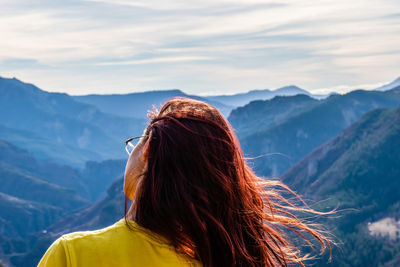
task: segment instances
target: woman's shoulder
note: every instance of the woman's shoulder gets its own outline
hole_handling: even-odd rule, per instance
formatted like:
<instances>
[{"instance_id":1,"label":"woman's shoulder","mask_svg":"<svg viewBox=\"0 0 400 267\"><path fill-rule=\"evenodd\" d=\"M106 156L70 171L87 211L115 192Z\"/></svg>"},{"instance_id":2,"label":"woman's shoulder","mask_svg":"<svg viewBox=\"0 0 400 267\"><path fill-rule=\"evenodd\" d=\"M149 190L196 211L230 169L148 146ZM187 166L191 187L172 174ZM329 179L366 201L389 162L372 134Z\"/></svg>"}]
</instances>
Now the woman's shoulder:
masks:
<instances>
[{"instance_id":1,"label":"woman's shoulder","mask_svg":"<svg viewBox=\"0 0 400 267\"><path fill-rule=\"evenodd\" d=\"M141 226L134 221L130 220L126 220L123 218L113 224L104 228L99 229L95 230L85 231L77 231L62 235L60 238L71 244L88 243L100 241L102 245L108 242L118 241L119 243L124 242L138 242L142 241L145 242L149 242L156 246L170 247L169 242L164 238Z\"/></svg>"},{"instance_id":2,"label":"woman's shoulder","mask_svg":"<svg viewBox=\"0 0 400 267\"><path fill-rule=\"evenodd\" d=\"M117 234L122 234L125 232L124 225L124 221L125 220L121 219L120 220L111 225L110 225L106 227L94 230L78 231L68 233L61 236L60 239L70 242L82 240L88 240L100 238L104 239L104 237Z\"/></svg>"},{"instance_id":3,"label":"woman's shoulder","mask_svg":"<svg viewBox=\"0 0 400 267\"><path fill-rule=\"evenodd\" d=\"M167 240L132 221L123 218L113 224L97 230L72 232L61 236L52 244L42 259L40 266L125 266L200 266L197 261L185 257L179 256Z\"/></svg>"}]
</instances>

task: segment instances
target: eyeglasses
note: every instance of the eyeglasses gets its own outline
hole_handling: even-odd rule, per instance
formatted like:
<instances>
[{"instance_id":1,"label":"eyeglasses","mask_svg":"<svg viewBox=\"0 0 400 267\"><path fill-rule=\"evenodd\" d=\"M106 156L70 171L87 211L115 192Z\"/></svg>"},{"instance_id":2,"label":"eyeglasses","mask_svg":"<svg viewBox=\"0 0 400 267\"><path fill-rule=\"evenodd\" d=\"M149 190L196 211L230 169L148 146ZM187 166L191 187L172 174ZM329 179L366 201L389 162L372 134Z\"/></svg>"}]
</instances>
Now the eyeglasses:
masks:
<instances>
[{"instance_id":1,"label":"eyeglasses","mask_svg":"<svg viewBox=\"0 0 400 267\"><path fill-rule=\"evenodd\" d=\"M131 155L133 151L139 142L141 137L146 137L149 135L144 135L146 136L139 136L130 138L124 142L126 143L125 149L129 156L130 155Z\"/></svg>"}]
</instances>

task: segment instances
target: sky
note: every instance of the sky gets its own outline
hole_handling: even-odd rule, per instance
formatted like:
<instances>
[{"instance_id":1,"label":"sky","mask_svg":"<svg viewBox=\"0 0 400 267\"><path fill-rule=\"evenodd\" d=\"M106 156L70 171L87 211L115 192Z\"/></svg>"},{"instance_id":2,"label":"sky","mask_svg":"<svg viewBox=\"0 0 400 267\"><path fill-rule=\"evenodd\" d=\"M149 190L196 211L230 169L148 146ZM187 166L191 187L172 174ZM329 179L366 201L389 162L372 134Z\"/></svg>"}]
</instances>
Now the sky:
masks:
<instances>
[{"instance_id":1,"label":"sky","mask_svg":"<svg viewBox=\"0 0 400 267\"><path fill-rule=\"evenodd\" d=\"M296 85L313 93L344 92L359 88L372 89L400 77L400 0L325 0L313 1L295 0L289 1L251 0L84 0L0 0L0 77L15 77L25 82L30 82L47 91L65 92L73 95L125 93L151 90L180 89L187 93L200 95L231 94L257 89L274 89L289 85Z\"/></svg>"}]
</instances>

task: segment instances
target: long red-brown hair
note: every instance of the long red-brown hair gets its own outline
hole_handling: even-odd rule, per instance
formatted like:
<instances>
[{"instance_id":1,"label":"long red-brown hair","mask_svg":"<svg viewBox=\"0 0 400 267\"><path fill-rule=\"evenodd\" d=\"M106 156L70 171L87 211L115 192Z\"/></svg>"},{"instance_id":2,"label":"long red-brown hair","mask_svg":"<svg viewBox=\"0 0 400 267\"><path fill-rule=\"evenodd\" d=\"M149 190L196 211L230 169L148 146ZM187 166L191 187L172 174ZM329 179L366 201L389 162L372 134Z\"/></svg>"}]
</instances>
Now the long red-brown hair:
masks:
<instances>
[{"instance_id":1,"label":"long red-brown hair","mask_svg":"<svg viewBox=\"0 0 400 267\"><path fill-rule=\"evenodd\" d=\"M279 181L258 178L247 164L236 136L227 120L212 106L203 102L186 98L175 98L165 103L159 112L153 112L149 115L150 123L146 130L147 138L147 168L136 190L133 205L127 214L125 207L125 220L128 216L138 224L166 238L179 252L199 260L205 266L286 266L291 263L303 264L303 260L310 258L302 254L300 249L289 240L290 232L296 233L310 245L312 244L309 237L313 236L321 245L322 252L331 241L316 227L299 219L292 212L301 211L319 213L305 206L294 205L279 193L279 188L294 193Z\"/></svg>"}]
</instances>

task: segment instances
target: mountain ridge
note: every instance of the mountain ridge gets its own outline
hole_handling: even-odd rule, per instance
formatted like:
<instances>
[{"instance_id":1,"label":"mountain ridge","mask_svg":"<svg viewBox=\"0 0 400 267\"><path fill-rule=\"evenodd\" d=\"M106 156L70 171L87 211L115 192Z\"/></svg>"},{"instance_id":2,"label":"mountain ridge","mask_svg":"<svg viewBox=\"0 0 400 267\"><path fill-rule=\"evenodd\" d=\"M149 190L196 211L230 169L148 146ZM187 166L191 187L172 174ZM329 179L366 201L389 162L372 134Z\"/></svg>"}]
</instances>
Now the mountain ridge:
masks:
<instances>
[{"instance_id":1,"label":"mountain ridge","mask_svg":"<svg viewBox=\"0 0 400 267\"><path fill-rule=\"evenodd\" d=\"M254 160L256 172L260 175L265 176L278 176L299 160L310 152L319 145L327 141L336 135L342 130L357 120L366 112L379 107L387 107L392 108L400 105L400 87L385 92L358 90L342 95L331 95L326 99L322 100L316 105L299 113L294 114L279 124L267 129L263 129L245 137L240 140L243 150L250 152L249 157L257 157L261 155L272 155Z\"/></svg>"},{"instance_id":2,"label":"mountain ridge","mask_svg":"<svg viewBox=\"0 0 400 267\"><path fill-rule=\"evenodd\" d=\"M323 221L341 241L340 248L334 250L335 255L333 265L338 266L390 266L394 262L400 262L400 239L390 240L386 234L373 234L370 226L386 218L397 220L400 216L400 199L398 193L400 189L400 131L400 105L396 108L390 109L383 108L375 109L367 113L355 123L343 130L340 134L321 145L310 153L282 175L282 181L293 189L304 198L316 203L313 207L319 209L324 208L332 209L338 206L338 211L334 221L327 219ZM381 232L391 232L389 225L380 225Z\"/></svg>"},{"instance_id":3,"label":"mountain ridge","mask_svg":"<svg viewBox=\"0 0 400 267\"><path fill-rule=\"evenodd\" d=\"M126 116L136 118L145 118L148 110L151 110L153 105L154 105L158 108L166 101L174 97L187 97L207 102L217 108L223 114L227 116L232 108L230 105L224 104L217 101L194 95L189 95L178 89L174 89L170 90L157 90L133 93L121 94L93 94L77 96L73 96L74 99L80 102L95 106L104 112L120 116Z\"/></svg>"},{"instance_id":4,"label":"mountain ridge","mask_svg":"<svg viewBox=\"0 0 400 267\"><path fill-rule=\"evenodd\" d=\"M65 147L71 147L68 151L71 155L62 158L72 164L76 164L75 153L82 159L78 164L83 165L86 160L117 158L121 158L125 156L122 142L132 136L139 135L145 126L147 120L116 116L101 112L96 107L76 101L68 95L63 93L52 93L44 91L33 85L24 83L16 79L8 79L0 78L0 124L8 133L1 132L1 138L11 141L15 141L15 135L17 131L25 131L32 132L43 138L41 147L45 148L54 144L60 148ZM19 139L23 139L26 148L32 152L39 153L35 146L35 139L28 134L23 137L21 132ZM42 158L46 159L46 154L39 154ZM46 149L51 150L53 146Z\"/></svg>"},{"instance_id":5,"label":"mountain ridge","mask_svg":"<svg viewBox=\"0 0 400 267\"><path fill-rule=\"evenodd\" d=\"M307 95L317 99L321 99L327 97L326 95L321 95L313 94L301 88L294 85L285 86L274 90L266 89L257 89L246 92L229 95L205 96L206 98L214 100L219 101L226 104L229 103L236 107L243 106L255 100L268 100L273 98L277 96L291 96L299 94Z\"/></svg>"},{"instance_id":6,"label":"mountain ridge","mask_svg":"<svg viewBox=\"0 0 400 267\"><path fill-rule=\"evenodd\" d=\"M319 104L319 101L307 95L299 94L292 96L275 96L274 98L267 100L254 100L242 107L235 108L231 113L228 119L231 124L237 133L240 140L247 135L278 125L295 114L301 112L305 109L310 108L315 104Z\"/></svg>"},{"instance_id":7,"label":"mountain ridge","mask_svg":"<svg viewBox=\"0 0 400 267\"><path fill-rule=\"evenodd\" d=\"M382 86L374 89L374 90L381 91L385 91L390 90L396 87L400 86L400 77L398 77L398 78L389 83Z\"/></svg>"}]
</instances>

